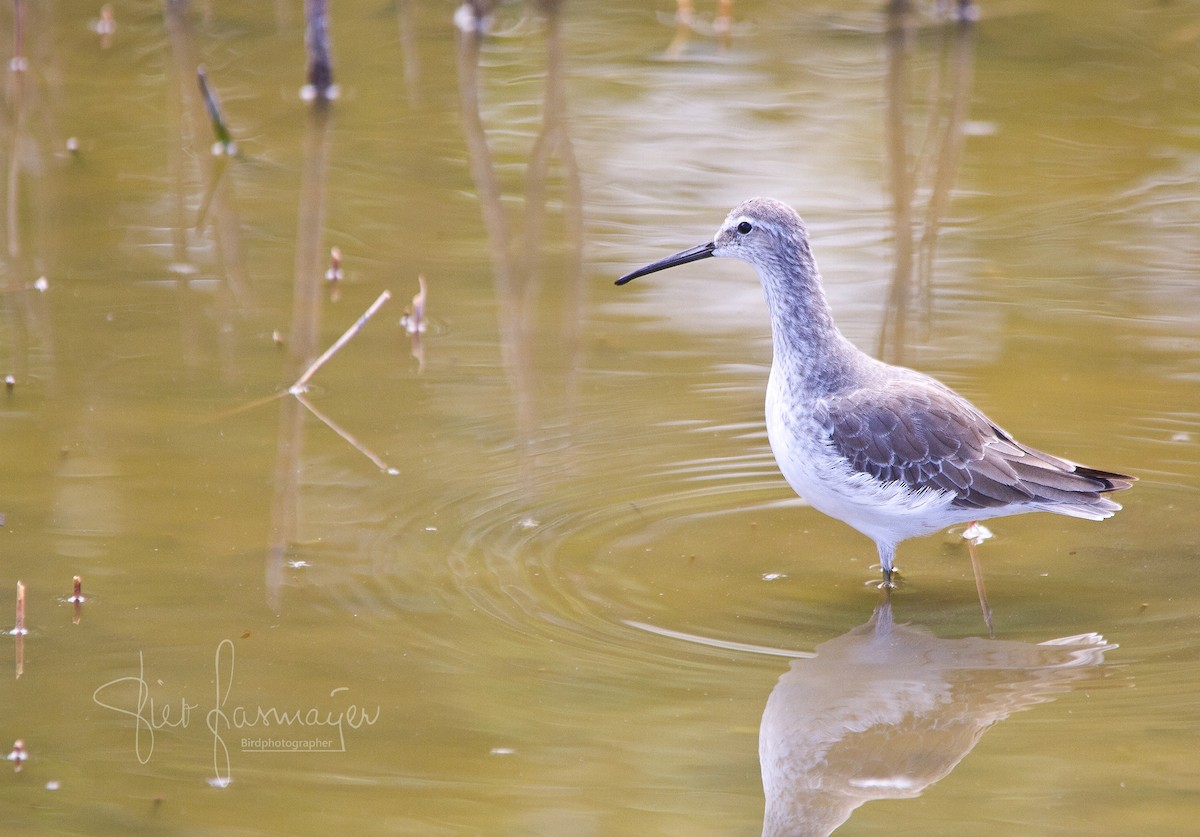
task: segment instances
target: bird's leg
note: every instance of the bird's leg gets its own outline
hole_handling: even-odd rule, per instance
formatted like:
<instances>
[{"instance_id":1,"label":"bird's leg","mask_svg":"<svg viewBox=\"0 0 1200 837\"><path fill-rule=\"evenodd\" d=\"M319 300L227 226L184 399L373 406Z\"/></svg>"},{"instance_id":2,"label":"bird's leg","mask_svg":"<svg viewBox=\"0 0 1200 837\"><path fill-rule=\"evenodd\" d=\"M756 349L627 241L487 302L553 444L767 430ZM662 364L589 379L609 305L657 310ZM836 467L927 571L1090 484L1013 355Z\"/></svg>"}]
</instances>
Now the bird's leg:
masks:
<instances>
[{"instance_id":1,"label":"bird's leg","mask_svg":"<svg viewBox=\"0 0 1200 837\"><path fill-rule=\"evenodd\" d=\"M968 548L980 603L984 620L989 632L989 638L995 638L991 609L988 603L985 586L980 563L976 551L977 540L971 537L968 541ZM976 526L973 521L971 526Z\"/></svg>"},{"instance_id":2,"label":"bird's leg","mask_svg":"<svg viewBox=\"0 0 1200 837\"><path fill-rule=\"evenodd\" d=\"M894 545L879 543L877 545L882 571L882 581L879 588L890 591L896 587L897 577L900 571L894 567Z\"/></svg>"},{"instance_id":3,"label":"bird's leg","mask_svg":"<svg viewBox=\"0 0 1200 837\"><path fill-rule=\"evenodd\" d=\"M876 609L876 614L880 613L881 609L885 610L889 617L888 621L890 626L891 602L891 596L895 585L886 579L885 573L885 581L877 585L881 592L881 597ZM877 627L877 634L881 633Z\"/></svg>"}]
</instances>

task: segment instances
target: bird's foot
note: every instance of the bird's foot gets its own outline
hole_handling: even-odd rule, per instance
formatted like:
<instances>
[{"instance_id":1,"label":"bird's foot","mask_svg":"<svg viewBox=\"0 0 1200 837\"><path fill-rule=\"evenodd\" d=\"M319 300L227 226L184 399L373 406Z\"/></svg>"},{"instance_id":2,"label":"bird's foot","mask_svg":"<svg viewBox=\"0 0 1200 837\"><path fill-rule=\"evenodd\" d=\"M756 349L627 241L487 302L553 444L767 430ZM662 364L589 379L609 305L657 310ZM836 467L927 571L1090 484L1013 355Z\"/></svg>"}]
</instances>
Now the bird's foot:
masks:
<instances>
[{"instance_id":1,"label":"bird's foot","mask_svg":"<svg viewBox=\"0 0 1200 837\"><path fill-rule=\"evenodd\" d=\"M883 570L882 581L868 581L867 584L872 585L881 590L890 591L895 589L901 585L902 581L900 570L894 567L890 570Z\"/></svg>"}]
</instances>

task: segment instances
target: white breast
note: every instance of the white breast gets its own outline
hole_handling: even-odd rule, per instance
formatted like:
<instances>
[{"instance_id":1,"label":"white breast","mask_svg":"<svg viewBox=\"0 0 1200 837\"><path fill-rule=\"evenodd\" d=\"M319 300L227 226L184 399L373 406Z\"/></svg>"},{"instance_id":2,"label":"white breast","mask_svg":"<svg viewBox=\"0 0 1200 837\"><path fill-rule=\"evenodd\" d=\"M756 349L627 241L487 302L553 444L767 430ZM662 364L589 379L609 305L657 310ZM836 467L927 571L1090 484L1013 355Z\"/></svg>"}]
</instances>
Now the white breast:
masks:
<instances>
[{"instance_id":1,"label":"white breast","mask_svg":"<svg viewBox=\"0 0 1200 837\"><path fill-rule=\"evenodd\" d=\"M952 498L948 492L925 489L914 492L900 482L883 483L866 474L853 471L846 460L829 445L823 430L805 408L803 399L796 399L793 392L784 397L779 375L772 369L766 396L766 423L770 444L779 468L790 485L806 502L818 510L844 522L876 541L895 544L907 538L931 533L957 522L958 515L948 509ZM973 519L977 512L963 509L961 521Z\"/></svg>"}]
</instances>

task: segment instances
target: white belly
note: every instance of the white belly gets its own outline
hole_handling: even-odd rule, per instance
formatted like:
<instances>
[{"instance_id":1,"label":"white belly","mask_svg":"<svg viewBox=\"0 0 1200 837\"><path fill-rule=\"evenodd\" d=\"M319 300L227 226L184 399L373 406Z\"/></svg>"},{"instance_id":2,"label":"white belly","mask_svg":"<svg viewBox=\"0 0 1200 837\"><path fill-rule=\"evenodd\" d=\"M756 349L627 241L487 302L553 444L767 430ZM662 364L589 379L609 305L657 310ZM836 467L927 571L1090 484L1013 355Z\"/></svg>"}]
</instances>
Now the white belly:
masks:
<instances>
[{"instance_id":1,"label":"white belly","mask_svg":"<svg viewBox=\"0 0 1200 837\"><path fill-rule=\"evenodd\" d=\"M877 542L895 544L908 538L932 533L955 523L972 520L979 515L978 510L950 508L951 496L946 492L924 489L915 492L901 482L882 483L867 474L853 472L845 459L836 453L823 437L823 432L810 415L791 405L787 407L777 391L777 377L773 372L767 389L766 406L766 423L770 444L779 468L792 488L812 507L848 524Z\"/></svg>"}]
</instances>

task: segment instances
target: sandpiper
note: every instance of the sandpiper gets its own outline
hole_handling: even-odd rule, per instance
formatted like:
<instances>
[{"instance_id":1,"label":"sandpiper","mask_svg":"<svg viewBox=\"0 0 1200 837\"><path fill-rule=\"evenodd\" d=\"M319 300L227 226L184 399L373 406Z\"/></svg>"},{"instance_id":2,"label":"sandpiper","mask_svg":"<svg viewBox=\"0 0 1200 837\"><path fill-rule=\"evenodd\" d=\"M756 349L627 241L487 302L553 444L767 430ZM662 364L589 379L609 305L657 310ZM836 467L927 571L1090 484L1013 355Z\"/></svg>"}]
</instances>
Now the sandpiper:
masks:
<instances>
[{"instance_id":1,"label":"sandpiper","mask_svg":"<svg viewBox=\"0 0 1200 837\"><path fill-rule=\"evenodd\" d=\"M1087 467L1022 445L962 396L928 375L873 359L852 345L835 326L802 219L789 205L766 198L753 198L732 209L712 241L659 260L618 279L617 286L649 273L711 257L737 257L757 268L772 322L773 356L766 393L765 415L769 441L780 470L793 489L815 509L845 522L875 541L886 588L892 587L895 549L899 542L964 522L1041 510L1095 521L1110 517L1122 507L1103 495L1130 487L1135 477ZM981 578L976 575L987 618Z\"/></svg>"}]
</instances>

